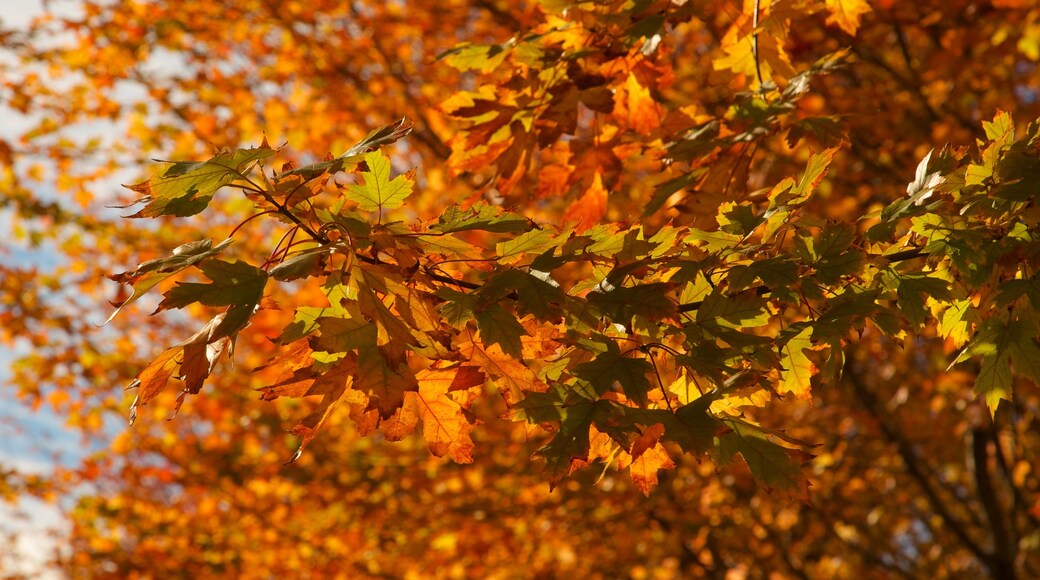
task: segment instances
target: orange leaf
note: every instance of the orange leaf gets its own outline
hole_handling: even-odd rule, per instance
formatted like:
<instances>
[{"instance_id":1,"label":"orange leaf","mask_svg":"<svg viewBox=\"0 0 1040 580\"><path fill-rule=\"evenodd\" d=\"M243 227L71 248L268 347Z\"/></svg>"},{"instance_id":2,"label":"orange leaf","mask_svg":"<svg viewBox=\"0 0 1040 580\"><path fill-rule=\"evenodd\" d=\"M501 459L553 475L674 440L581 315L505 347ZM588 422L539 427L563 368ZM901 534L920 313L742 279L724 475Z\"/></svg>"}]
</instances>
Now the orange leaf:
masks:
<instances>
[{"instance_id":1,"label":"orange leaf","mask_svg":"<svg viewBox=\"0 0 1040 580\"><path fill-rule=\"evenodd\" d=\"M429 381L420 384L419 393L411 392L405 394L405 406L417 407L419 416L423 423L423 434L432 453L439 458L447 454L457 463L472 463L474 445L469 435L474 426L466 417L462 405L447 396L447 385L442 381Z\"/></svg>"},{"instance_id":2,"label":"orange leaf","mask_svg":"<svg viewBox=\"0 0 1040 580\"><path fill-rule=\"evenodd\" d=\"M485 380L485 374L478 367L465 365L441 369L425 369L415 374L418 382L420 391L432 391L445 393L453 391L463 390L483 385Z\"/></svg>"},{"instance_id":3,"label":"orange leaf","mask_svg":"<svg viewBox=\"0 0 1040 580\"><path fill-rule=\"evenodd\" d=\"M183 346L175 346L165 350L142 371L131 386L139 388L139 392L132 406L145 405L163 390L179 365L178 357L183 353Z\"/></svg>"},{"instance_id":4,"label":"orange leaf","mask_svg":"<svg viewBox=\"0 0 1040 580\"><path fill-rule=\"evenodd\" d=\"M645 430L643 434L633 442L631 453L632 461L630 468L631 479L638 489L648 496L659 483L658 472L662 469L674 469L676 465L659 441L665 430L663 424L655 424Z\"/></svg>"},{"instance_id":5,"label":"orange leaf","mask_svg":"<svg viewBox=\"0 0 1040 580\"><path fill-rule=\"evenodd\" d=\"M504 353L497 344L485 349L478 344L471 342L467 342L459 345L459 349L465 359L474 365L482 369L490 376L508 405L512 405L519 400L522 392L544 392L548 388L546 384L537 378L533 371L525 365L514 358Z\"/></svg>"},{"instance_id":6,"label":"orange leaf","mask_svg":"<svg viewBox=\"0 0 1040 580\"><path fill-rule=\"evenodd\" d=\"M573 203L566 211L565 216L566 221L577 223L576 232L581 233L598 224L606 214L607 201L608 195L602 184L601 174L597 171L594 176L593 183L583 196Z\"/></svg>"},{"instance_id":7,"label":"orange leaf","mask_svg":"<svg viewBox=\"0 0 1040 580\"><path fill-rule=\"evenodd\" d=\"M627 80L618 92L613 115L636 132L647 135L659 127L663 113L660 105L652 98L649 89L640 84L633 73L629 73Z\"/></svg>"}]
</instances>

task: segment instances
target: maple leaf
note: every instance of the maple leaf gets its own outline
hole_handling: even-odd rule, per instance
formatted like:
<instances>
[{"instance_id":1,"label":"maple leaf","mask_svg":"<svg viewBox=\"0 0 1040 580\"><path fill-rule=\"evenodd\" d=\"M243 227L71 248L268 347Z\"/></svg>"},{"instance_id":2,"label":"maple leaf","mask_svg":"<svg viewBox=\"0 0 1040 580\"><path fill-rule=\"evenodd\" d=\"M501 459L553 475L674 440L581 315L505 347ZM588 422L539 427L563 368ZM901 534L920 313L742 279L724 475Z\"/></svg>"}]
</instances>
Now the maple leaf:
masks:
<instances>
[{"instance_id":1,"label":"maple leaf","mask_svg":"<svg viewBox=\"0 0 1040 580\"><path fill-rule=\"evenodd\" d=\"M660 127L662 115L661 106L653 99L648 88L642 85L634 74L630 73L615 100L614 115L632 129L646 136Z\"/></svg>"},{"instance_id":2,"label":"maple leaf","mask_svg":"<svg viewBox=\"0 0 1040 580\"><path fill-rule=\"evenodd\" d=\"M612 389L616 381L626 396L641 404L645 404L647 392L650 388L650 383L647 377L653 370L652 364L641 358L630 358L623 355L615 342L611 341L607 343L607 350L598 354L592 361L579 364L573 370L575 376L588 381L600 397Z\"/></svg>"},{"instance_id":3,"label":"maple leaf","mask_svg":"<svg viewBox=\"0 0 1040 580\"><path fill-rule=\"evenodd\" d=\"M189 283L179 282L170 290L164 294L164 300L159 304L157 311L183 307L196 302L208 306L256 305L262 297L268 278L267 272L241 261L232 262L210 259L199 264L199 268L212 283Z\"/></svg>"},{"instance_id":4,"label":"maple leaf","mask_svg":"<svg viewBox=\"0 0 1040 580\"><path fill-rule=\"evenodd\" d=\"M557 394L549 406L554 409L560 422L560 427L551 441L537 451L536 455L545 458L551 488L558 484L562 479L587 462L590 448L590 429L597 414L602 413L602 406L585 400L572 404L566 404ZM553 397L556 390L548 393L528 396L532 403L546 397Z\"/></svg>"},{"instance_id":5,"label":"maple leaf","mask_svg":"<svg viewBox=\"0 0 1040 580\"><path fill-rule=\"evenodd\" d=\"M183 244L174 249L171 256L151 260L141 263L135 270L108 276L111 280L124 284L130 284L133 289L132 296L116 304L117 308L104 323L107 324L118 314L123 307L134 302L158 284L181 271L204 260L211 258L219 254L231 244L230 237L214 247L211 240L205 240Z\"/></svg>"},{"instance_id":6,"label":"maple leaf","mask_svg":"<svg viewBox=\"0 0 1040 580\"><path fill-rule=\"evenodd\" d=\"M471 341L459 345L459 352L469 363L481 369L490 376L508 405L513 405L522 398L524 392L541 392L547 390L548 386L525 364L520 360L503 352L499 345L494 344L486 349Z\"/></svg>"},{"instance_id":7,"label":"maple leaf","mask_svg":"<svg viewBox=\"0 0 1040 580\"><path fill-rule=\"evenodd\" d=\"M347 189L347 197L357 203L360 210L367 211L377 211L381 213L384 209L394 209L400 207L406 198L411 195L413 187L413 172L399 175L391 180L390 175L391 165L389 157L380 151L374 151L363 155L367 171L361 171L362 183L350 184Z\"/></svg>"},{"instance_id":8,"label":"maple leaf","mask_svg":"<svg viewBox=\"0 0 1040 580\"><path fill-rule=\"evenodd\" d=\"M801 460L805 458L800 452L780 446L755 431L751 426L735 421L725 422L733 430L719 437L718 454L720 462L727 463L738 453L742 456L756 481L768 489L779 489L807 501L809 484L800 467Z\"/></svg>"},{"instance_id":9,"label":"maple leaf","mask_svg":"<svg viewBox=\"0 0 1040 580\"><path fill-rule=\"evenodd\" d=\"M850 35L855 36L860 24L863 15L870 13L872 9L866 0L826 0L827 7L830 12L826 20L827 24L837 24L839 27Z\"/></svg>"},{"instance_id":10,"label":"maple leaf","mask_svg":"<svg viewBox=\"0 0 1040 580\"><path fill-rule=\"evenodd\" d=\"M356 371L355 359L347 357L335 362L331 368L318 372L302 381L308 387L302 396L320 395L322 399L317 408L292 428L291 433L301 438L299 446L287 463L293 463L300 458L306 446L316 435L319 430L338 405L345 403L354 407L364 408L369 402L364 393L351 389L352 376Z\"/></svg>"},{"instance_id":11,"label":"maple leaf","mask_svg":"<svg viewBox=\"0 0 1040 580\"><path fill-rule=\"evenodd\" d=\"M137 395L131 405L129 422L132 426L136 420L138 407L146 405L165 389L170 379L175 377L183 379L185 385L178 402L177 409L184 398L184 394L189 393L194 394L199 392L206 378L210 375L217 360L230 343L231 339L246 322L249 318L241 316L241 310L233 306L226 311L216 316L194 335L176 346L166 349L137 375L126 390L137 389Z\"/></svg>"},{"instance_id":12,"label":"maple leaf","mask_svg":"<svg viewBox=\"0 0 1040 580\"><path fill-rule=\"evenodd\" d=\"M597 171L594 175L592 184L579 199L572 203L563 216L566 220L577 224L576 231L580 234L584 232L601 221L606 214L607 210L608 193L603 187L601 174Z\"/></svg>"},{"instance_id":13,"label":"maple leaf","mask_svg":"<svg viewBox=\"0 0 1040 580\"><path fill-rule=\"evenodd\" d=\"M647 496L657 487L659 479L658 472L662 469L674 469L676 465L659 441L665 430L665 425L657 423L644 430L643 434L634 441L630 453L633 462L629 465L631 479L638 489Z\"/></svg>"},{"instance_id":14,"label":"maple leaf","mask_svg":"<svg viewBox=\"0 0 1040 580\"><path fill-rule=\"evenodd\" d=\"M455 367L426 369L417 373L418 391L406 393L404 405L410 409L401 413L414 414L422 420L424 436L432 453L439 458L447 454L457 463L472 463L474 445L469 435L475 424L465 415L466 408L448 396L449 393L482 386L484 382L484 374L473 367L464 365Z\"/></svg>"},{"instance_id":15,"label":"maple leaf","mask_svg":"<svg viewBox=\"0 0 1040 580\"><path fill-rule=\"evenodd\" d=\"M393 414L402 406L405 394L418 389L415 376L405 364L399 364L372 342L361 347L358 351L357 369L354 388L369 395L369 408L378 410L381 416L385 418Z\"/></svg>"},{"instance_id":16,"label":"maple leaf","mask_svg":"<svg viewBox=\"0 0 1040 580\"><path fill-rule=\"evenodd\" d=\"M370 132L360 141L336 158L295 168L287 168L275 176L274 180L277 185L289 188L286 194L294 194L300 186L311 182L319 177L353 169L361 160L362 154L377 149L381 146L391 144L408 135L413 129L413 122L406 117ZM299 196L299 200L303 201L308 196Z\"/></svg>"},{"instance_id":17,"label":"maple leaf","mask_svg":"<svg viewBox=\"0 0 1040 580\"><path fill-rule=\"evenodd\" d=\"M526 254L537 254L554 247L557 243L557 239L567 237L563 234L555 235L548 228L532 229L520 235L511 240L497 244L496 249L500 261L504 263L512 263Z\"/></svg>"},{"instance_id":18,"label":"maple leaf","mask_svg":"<svg viewBox=\"0 0 1040 580\"><path fill-rule=\"evenodd\" d=\"M817 373L817 368L804 353L805 350L810 350L814 348L811 338L813 331L812 326L807 326L786 342L780 349L782 367L781 380L777 388L778 393L792 393L796 396L811 399L810 387L812 376Z\"/></svg>"},{"instance_id":19,"label":"maple leaf","mask_svg":"<svg viewBox=\"0 0 1040 580\"><path fill-rule=\"evenodd\" d=\"M485 347L489 348L493 345L497 345L506 353L518 359L522 358L522 347L521 336L527 334L526 330L516 319L513 315L497 304L493 304L475 314L481 340Z\"/></svg>"},{"instance_id":20,"label":"maple leaf","mask_svg":"<svg viewBox=\"0 0 1040 580\"><path fill-rule=\"evenodd\" d=\"M323 317L316 320L316 324L320 332L320 336L315 342L316 349L328 352L346 352L367 347L376 343L377 333L376 326L364 319L356 318Z\"/></svg>"},{"instance_id":21,"label":"maple leaf","mask_svg":"<svg viewBox=\"0 0 1040 580\"><path fill-rule=\"evenodd\" d=\"M289 257L273 268L268 273L270 277L282 281L292 281L307 278L316 272L320 270L327 255L333 250L329 247L317 247L293 253Z\"/></svg>"},{"instance_id":22,"label":"maple leaf","mask_svg":"<svg viewBox=\"0 0 1040 580\"><path fill-rule=\"evenodd\" d=\"M508 54L507 49L501 45L479 45L466 42L438 55L437 58L443 60L460 71L476 70L487 73L493 70L499 66Z\"/></svg>"},{"instance_id":23,"label":"maple leaf","mask_svg":"<svg viewBox=\"0 0 1040 580\"><path fill-rule=\"evenodd\" d=\"M741 328L762 326L768 324L770 315L766 307L766 301L753 292L748 291L733 295L728 295L717 290L707 296L698 310L696 318L697 322L703 324L707 323L716 324L733 328Z\"/></svg>"},{"instance_id":24,"label":"maple leaf","mask_svg":"<svg viewBox=\"0 0 1040 580\"><path fill-rule=\"evenodd\" d=\"M533 224L529 218L491 206L485 203L477 203L467 209L463 209L456 205L449 206L438 218L438 222L430 228L445 233L450 233L477 230L498 233L523 232L532 228Z\"/></svg>"},{"instance_id":25,"label":"maple leaf","mask_svg":"<svg viewBox=\"0 0 1040 580\"><path fill-rule=\"evenodd\" d=\"M977 395L984 397L991 414L995 414L1001 399L1011 399L1013 379L1011 368L1024 375L1036 383L1040 383L1040 349L1035 340L1039 321L1035 314L1025 314L1013 320L1002 320L996 317L990 319L981 325L977 333L954 363L958 362L969 356L982 356L982 365L975 382L975 391Z\"/></svg>"},{"instance_id":26,"label":"maple leaf","mask_svg":"<svg viewBox=\"0 0 1040 580\"><path fill-rule=\"evenodd\" d=\"M470 365L456 365L443 368L428 368L416 373L416 379L420 388L420 392L425 392L442 394L482 386L485 381L485 373L478 367Z\"/></svg>"},{"instance_id":27,"label":"maple leaf","mask_svg":"<svg viewBox=\"0 0 1040 580\"><path fill-rule=\"evenodd\" d=\"M138 184L125 186L143 196L130 205L145 203L145 207L129 217L136 218L169 215L183 217L194 215L204 210L218 190L238 180L257 162L273 156L277 151L265 145L261 147L222 153L204 162L167 162L172 165L160 175Z\"/></svg>"}]
</instances>

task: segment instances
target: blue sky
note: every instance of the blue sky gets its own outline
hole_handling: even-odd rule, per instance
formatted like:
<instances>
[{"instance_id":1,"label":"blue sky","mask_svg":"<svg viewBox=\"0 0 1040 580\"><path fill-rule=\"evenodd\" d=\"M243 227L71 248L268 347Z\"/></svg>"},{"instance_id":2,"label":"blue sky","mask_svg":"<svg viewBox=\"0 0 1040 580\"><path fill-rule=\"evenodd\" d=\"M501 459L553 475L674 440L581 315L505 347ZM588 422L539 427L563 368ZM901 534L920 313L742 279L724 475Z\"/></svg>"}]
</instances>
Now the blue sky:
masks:
<instances>
[{"instance_id":1,"label":"blue sky","mask_svg":"<svg viewBox=\"0 0 1040 580\"><path fill-rule=\"evenodd\" d=\"M43 406L35 412L16 396L10 383L12 361L18 357L19 350L0 346L0 457L0 465L14 468L24 473L48 473L55 467L55 461L74 463L86 452L77 433L65 428L63 420ZM19 534L15 557L0 566L0 576L25 574L33 578L57 577L56 573L43 573L41 565L57 544L50 533L64 528L60 507L33 500L23 500L14 505L0 503L0 533L15 531ZM0 246L0 260L20 265L33 264L41 268L53 267L59 256L45 250L33 250L4 241ZM43 10L39 0L0 1L0 25L7 27L21 27ZM29 124L29 120L20 117L0 104L0 138L12 140ZM0 231L10 232L10 222L0 214Z\"/></svg>"}]
</instances>

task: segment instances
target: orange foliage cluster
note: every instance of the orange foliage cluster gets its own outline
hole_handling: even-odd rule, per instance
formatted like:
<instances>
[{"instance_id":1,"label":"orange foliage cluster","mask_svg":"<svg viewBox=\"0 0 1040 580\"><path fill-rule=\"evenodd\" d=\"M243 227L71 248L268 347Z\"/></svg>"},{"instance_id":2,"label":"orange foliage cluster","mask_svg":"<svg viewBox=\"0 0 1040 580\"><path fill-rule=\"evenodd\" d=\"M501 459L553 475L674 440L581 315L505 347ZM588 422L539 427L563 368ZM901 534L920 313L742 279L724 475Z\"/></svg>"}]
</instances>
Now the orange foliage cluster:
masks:
<instances>
[{"instance_id":1,"label":"orange foliage cluster","mask_svg":"<svg viewBox=\"0 0 1040 580\"><path fill-rule=\"evenodd\" d=\"M1 252L30 246L62 258L50 269L0 259L0 343L20 345L7 395L50 408L104 449L43 479L0 469L2 496L70 497L69 526L53 566L74 576L483 577L801 577L1040 576L1039 374L1034 307L1036 128L1011 123L1040 116L1040 7L1016 1L752 0L337 2L80 0L19 30L1 30L0 105L33 121L23 133L0 140L0 221L13 229ZM210 159L209 164L176 163L147 179L147 158ZM108 206L144 202L132 221ZM119 313L103 328L102 300L113 299ZM113 428L133 408L135 426ZM869 308L847 297L872 292Z\"/></svg>"}]
</instances>

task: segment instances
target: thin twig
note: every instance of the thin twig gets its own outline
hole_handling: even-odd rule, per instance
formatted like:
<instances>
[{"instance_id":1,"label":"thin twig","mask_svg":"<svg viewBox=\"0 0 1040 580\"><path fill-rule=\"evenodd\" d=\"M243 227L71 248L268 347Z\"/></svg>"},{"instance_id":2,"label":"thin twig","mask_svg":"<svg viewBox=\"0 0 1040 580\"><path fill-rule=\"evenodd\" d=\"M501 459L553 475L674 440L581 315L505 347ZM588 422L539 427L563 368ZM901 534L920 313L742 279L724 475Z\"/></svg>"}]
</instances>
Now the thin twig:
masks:
<instances>
[{"instance_id":1,"label":"thin twig","mask_svg":"<svg viewBox=\"0 0 1040 580\"><path fill-rule=\"evenodd\" d=\"M752 41L752 49L755 62L756 74L759 85L758 92L764 93L764 83L760 65L759 52L758 32L759 18L760 0L755 0L754 7Z\"/></svg>"}]
</instances>

